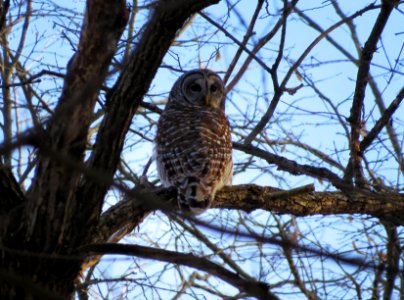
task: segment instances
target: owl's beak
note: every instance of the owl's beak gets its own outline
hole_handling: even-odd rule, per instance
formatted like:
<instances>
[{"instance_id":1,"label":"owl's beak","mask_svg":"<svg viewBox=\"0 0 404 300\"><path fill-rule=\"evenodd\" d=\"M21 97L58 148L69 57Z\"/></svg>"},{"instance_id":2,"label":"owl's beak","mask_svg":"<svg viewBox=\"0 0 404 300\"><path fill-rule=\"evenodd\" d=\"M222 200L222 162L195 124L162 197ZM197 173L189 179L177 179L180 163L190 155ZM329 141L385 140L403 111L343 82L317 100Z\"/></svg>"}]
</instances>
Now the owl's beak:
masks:
<instances>
[{"instance_id":1,"label":"owl's beak","mask_svg":"<svg viewBox=\"0 0 404 300\"><path fill-rule=\"evenodd\" d=\"M212 98L209 91L207 91L205 95L204 100L206 106L211 107L212 105Z\"/></svg>"},{"instance_id":2,"label":"owl's beak","mask_svg":"<svg viewBox=\"0 0 404 300\"><path fill-rule=\"evenodd\" d=\"M219 108L220 103L218 102L216 97L210 92L209 91L206 93L205 100L205 104L207 107L218 108Z\"/></svg>"},{"instance_id":3,"label":"owl's beak","mask_svg":"<svg viewBox=\"0 0 404 300\"><path fill-rule=\"evenodd\" d=\"M205 75L205 83L206 83L204 99L205 104L207 107L218 108L219 108L220 104L218 101L217 97L211 92L210 85L215 83L212 81L214 80L207 78Z\"/></svg>"}]
</instances>

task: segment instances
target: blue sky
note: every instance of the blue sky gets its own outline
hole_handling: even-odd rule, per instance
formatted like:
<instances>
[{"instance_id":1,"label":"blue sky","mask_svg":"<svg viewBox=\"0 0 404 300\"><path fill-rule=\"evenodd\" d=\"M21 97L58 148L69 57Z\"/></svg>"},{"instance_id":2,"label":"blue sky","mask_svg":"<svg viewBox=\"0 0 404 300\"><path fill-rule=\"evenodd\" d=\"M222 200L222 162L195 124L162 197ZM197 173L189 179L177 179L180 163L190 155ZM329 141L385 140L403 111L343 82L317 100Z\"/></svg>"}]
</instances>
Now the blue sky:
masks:
<instances>
[{"instance_id":1,"label":"blue sky","mask_svg":"<svg viewBox=\"0 0 404 300\"><path fill-rule=\"evenodd\" d=\"M328 154L335 159L341 159L344 166L348 157L347 142L342 129L335 121L328 106L305 85L294 95L284 94L272 120L264 130L269 141L285 141L290 130L305 143ZM32 60L27 63L27 69L34 74L45 68L54 69L56 65L64 67L73 53L79 35L68 28L79 29L83 1L53 1L62 7L67 5L71 8L70 19L62 19L57 16L35 19L29 28L29 39L26 56L33 51ZM221 73L226 71L238 48L222 33L212 26L207 28L201 18L197 17L194 22L177 41L182 42L197 37L201 38L172 47L164 60L164 64L187 70L206 66ZM356 68L324 40L316 46L303 63L302 67L323 92L337 105L343 117L348 117L355 85ZM270 76L253 61L237 86L228 96L226 111L235 132L232 139L242 141L241 136L249 133L237 127L244 123L242 113L257 111L255 122L264 113L273 94L273 90ZM371 70L384 97L386 106L392 101L402 86L403 70L401 61L401 72L390 79L390 73L380 66L394 66L397 57L403 60L403 54L399 55L404 43L403 14L395 10L383 34L384 51L381 46L375 54ZM327 185L307 176L294 176L280 171L256 158L255 168L234 176L234 184L251 183L288 188L315 182L317 190L326 189ZM344 235L349 228L353 233L361 230L362 223L352 223L337 217L327 218L313 217L300 220L300 229L305 232L313 230L313 234L332 247L339 243L349 244L351 235ZM281 79L290 66L319 34L309 29L292 16L287 27L285 51L279 74ZM234 1L223 1L205 11L226 27L234 36L241 40L245 31L239 16L247 22L253 12L252 1L243 0L237 6L237 11L227 15L227 4ZM152 154L153 145L150 141L139 143L140 138L131 132L123 156L133 171L140 174ZM148 218L140 231L134 233L130 240L143 243L149 238L174 245L171 236L165 235L171 225L157 212ZM300 1L298 7L316 20L325 30L339 19L328 1ZM145 100L157 102L164 100L173 83L180 73L162 67L155 78ZM322 166L312 155L308 159L292 145L273 146L262 143L258 146L299 162ZM377 10L365 13L354 22L363 45L373 25ZM42 96L51 103L56 103L59 93L52 90L61 88L62 81L46 77L37 86L50 92ZM402 175L397 175L396 162L391 158L378 165L379 174L402 185ZM248 46L249 48L273 26L276 17L262 14L255 30L256 34ZM271 66L277 54L279 37L275 36L257 56ZM332 37L352 53L356 53L346 26L342 26L331 33ZM111 258L106 258L101 267L109 276L118 276L120 271L127 268L129 259L120 259L120 263L110 265ZM365 102L370 128L379 115L372 95L368 89ZM345 14L349 15L362 8L365 1L339 1ZM403 122L404 108L400 107L393 121L400 135L398 139L403 142ZM132 128L138 130L150 122L138 114L132 121ZM235 164L242 164L249 157L235 150L234 158ZM149 272L159 271L164 265L147 261ZM296 75L292 75L287 87L295 87L302 83ZM273 15L279 8L279 1L269 1L269 10ZM255 248L241 245L238 250L248 257ZM30 126L29 115L22 110L20 116L24 126ZM120 196L112 190L106 203L115 203ZM256 272L256 264L250 262L242 265L252 274ZM268 214L258 211L252 215L258 220L268 219ZM390 155L384 151L371 153L374 159ZM214 212L202 216L207 220L214 221L218 214ZM17 33L10 40L11 46L15 48L19 37ZM148 173L151 179L155 179L155 169L153 164ZM37 13L44 12L50 7L46 1ZM154 139L155 125L147 134L148 138ZM225 212L219 217L232 220L233 215ZM24 104L24 98L22 94L16 97L19 104ZM137 30L146 16L141 15L138 19ZM157 120L158 115L151 115L152 120ZM269 249L268 253L274 254L277 250ZM120 288L115 291L116 296L121 292ZM111 77L110 82L114 82L117 77ZM281 273L278 277L289 276ZM272 219L267 222L274 225ZM213 233L211 239L217 239Z\"/></svg>"}]
</instances>

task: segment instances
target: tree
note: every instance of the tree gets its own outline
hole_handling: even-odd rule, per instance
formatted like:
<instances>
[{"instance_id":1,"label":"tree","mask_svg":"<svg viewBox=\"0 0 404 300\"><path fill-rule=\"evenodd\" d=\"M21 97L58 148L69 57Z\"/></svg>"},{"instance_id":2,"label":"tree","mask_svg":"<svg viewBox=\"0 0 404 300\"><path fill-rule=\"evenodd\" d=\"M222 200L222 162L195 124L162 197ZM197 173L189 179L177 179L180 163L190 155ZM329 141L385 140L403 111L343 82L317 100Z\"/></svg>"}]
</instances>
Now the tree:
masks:
<instances>
[{"instance_id":1,"label":"tree","mask_svg":"<svg viewBox=\"0 0 404 300\"><path fill-rule=\"evenodd\" d=\"M404 279L402 245L404 160L402 151L403 121L399 106L404 97L402 30L395 25L402 23L402 0L350 4L346 7L336 1L230 1L206 0L138 2L87 0L83 16L80 9L48 1L4 2L0 2L2 144L0 174L0 299L55 299L79 297L86 300L99 287L99 294L120 292L119 297L178 298L219 297L237 299L252 297L260 299L391 299L404 298ZM202 66L219 68L227 85L228 107L234 143L235 180L244 184L227 187L220 192L211 210L200 216L190 216L176 210L175 191L160 188L150 160L155 124L171 84L183 71ZM101 258L113 254L133 258L124 264L128 270L103 275Z\"/></svg>"}]
</instances>

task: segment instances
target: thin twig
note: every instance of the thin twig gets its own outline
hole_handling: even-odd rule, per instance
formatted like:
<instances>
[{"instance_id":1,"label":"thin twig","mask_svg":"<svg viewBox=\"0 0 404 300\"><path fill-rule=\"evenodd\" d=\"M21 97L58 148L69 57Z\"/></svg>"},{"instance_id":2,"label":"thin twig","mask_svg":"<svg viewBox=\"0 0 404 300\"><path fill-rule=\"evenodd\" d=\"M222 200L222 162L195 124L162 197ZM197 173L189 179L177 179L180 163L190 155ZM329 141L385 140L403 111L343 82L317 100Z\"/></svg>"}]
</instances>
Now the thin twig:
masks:
<instances>
[{"instance_id":1,"label":"thin twig","mask_svg":"<svg viewBox=\"0 0 404 300\"><path fill-rule=\"evenodd\" d=\"M272 117L277 105L279 102L282 94L285 89L287 83L292 75L298 67L311 51L321 40L327 36L334 30L339 27L346 22L355 18L361 15L365 12L374 8L374 4L372 4L358 11L347 18L336 23L320 34L306 49L302 54L296 61L289 70L282 81L280 85L279 93L275 93L267 110L258 123L255 127L246 138L244 142L246 145L250 144L263 129Z\"/></svg>"},{"instance_id":2,"label":"thin twig","mask_svg":"<svg viewBox=\"0 0 404 300\"><path fill-rule=\"evenodd\" d=\"M363 153L371 144L381 131L391 119L392 116L399 106L404 98L404 86L400 91L396 98L393 100L389 107L385 110L383 114L370 131L360 143L360 152L362 156L364 154Z\"/></svg>"},{"instance_id":3,"label":"thin twig","mask_svg":"<svg viewBox=\"0 0 404 300\"><path fill-rule=\"evenodd\" d=\"M199 257L189 253L189 254L137 245L117 244L93 244L82 247L79 251L84 254L101 254L128 255L157 260L176 264L180 264L207 272L217 277L252 296L262 299L274 300L279 298L270 291L268 286L264 283L241 278L238 274L234 273L211 261L205 258Z\"/></svg>"}]
</instances>

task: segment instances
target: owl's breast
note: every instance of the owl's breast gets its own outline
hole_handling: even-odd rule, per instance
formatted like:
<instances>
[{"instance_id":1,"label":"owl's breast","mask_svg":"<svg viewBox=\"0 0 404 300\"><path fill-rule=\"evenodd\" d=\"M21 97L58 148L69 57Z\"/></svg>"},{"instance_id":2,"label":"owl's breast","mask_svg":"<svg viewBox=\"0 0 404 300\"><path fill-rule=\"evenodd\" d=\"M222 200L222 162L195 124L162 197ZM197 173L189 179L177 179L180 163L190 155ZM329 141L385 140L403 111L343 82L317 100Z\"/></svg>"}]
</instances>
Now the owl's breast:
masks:
<instances>
[{"instance_id":1,"label":"owl's breast","mask_svg":"<svg viewBox=\"0 0 404 300\"><path fill-rule=\"evenodd\" d=\"M230 129L226 118L223 112L209 109L196 111L173 111L165 112L161 117L158 126L158 130L156 138L156 147L157 163L161 165L159 167L166 176L159 176L164 178L176 180L180 177L194 176L198 178L208 178L223 174L227 165L231 164L231 146Z\"/></svg>"}]
</instances>

